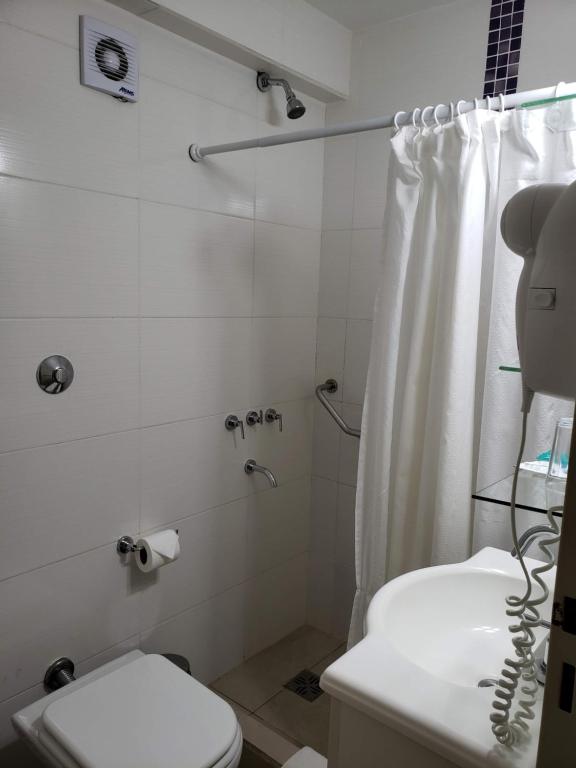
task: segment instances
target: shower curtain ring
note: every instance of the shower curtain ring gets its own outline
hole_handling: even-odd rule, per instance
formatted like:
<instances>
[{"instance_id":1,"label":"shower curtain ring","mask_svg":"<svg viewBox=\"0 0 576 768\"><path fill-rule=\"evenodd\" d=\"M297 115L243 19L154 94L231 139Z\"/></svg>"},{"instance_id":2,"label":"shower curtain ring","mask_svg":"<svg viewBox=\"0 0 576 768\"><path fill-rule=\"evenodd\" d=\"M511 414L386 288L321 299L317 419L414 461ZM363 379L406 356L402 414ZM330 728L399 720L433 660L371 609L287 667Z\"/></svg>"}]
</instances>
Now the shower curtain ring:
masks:
<instances>
[{"instance_id":1,"label":"shower curtain ring","mask_svg":"<svg viewBox=\"0 0 576 768\"><path fill-rule=\"evenodd\" d=\"M393 124L396 131L400 131L400 127L398 123L398 119L400 115L404 115L409 113L406 112L401 110L394 115Z\"/></svg>"},{"instance_id":2,"label":"shower curtain ring","mask_svg":"<svg viewBox=\"0 0 576 768\"><path fill-rule=\"evenodd\" d=\"M504 112L505 110L505 99L503 94L501 92L499 95L500 106L499 108L501 112Z\"/></svg>"},{"instance_id":3,"label":"shower curtain ring","mask_svg":"<svg viewBox=\"0 0 576 768\"><path fill-rule=\"evenodd\" d=\"M450 121L452 121L454 120L455 112L455 107L454 102L450 102L449 106L450 112Z\"/></svg>"},{"instance_id":4,"label":"shower curtain ring","mask_svg":"<svg viewBox=\"0 0 576 768\"><path fill-rule=\"evenodd\" d=\"M417 121L420 116L421 112L421 110L419 107L415 107L412 112L412 124L414 128L417 128Z\"/></svg>"},{"instance_id":5,"label":"shower curtain ring","mask_svg":"<svg viewBox=\"0 0 576 768\"><path fill-rule=\"evenodd\" d=\"M421 117L422 128L426 128L431 127L426 124L425 115L427 110L434 110L434 106L432 105L428 105L423 109L420 117Z\"/></svg>"},{"instance_id":6,"label":"shower curtain ring","mask_svg":"<svg viewBox=\"0 0 576 768\"><path fill-rule=\"evenodd\" d=\"M479 100L478 98L474 98L474 109L475 111L479 109Z\"/></svg>"},{"instance_id":7,"label":"shower curtain ring","mask_svg":"<svg viewBox=\"0 0 576 768\"><path fill-rule=\"evenodd\" d=\"M438 117L438 110L439 110L443 107L448 106L444 104L438 104L434 109L433 114L433 118L437 127L440 127L441 125L440 121Z\"/></svg>"},{"instance_id":8,"label":"shower curtain ring","mask_svg":"<svg viewBox=\"0 0 576 768\"><path fill-rule=\"evenodd\" d=\"M459 100L458 100L456 104L456 111L458 116L461 116L462 113L460 109L460 104L464 104L467 102L463 99Z\"/></svg>"}]
</instances>

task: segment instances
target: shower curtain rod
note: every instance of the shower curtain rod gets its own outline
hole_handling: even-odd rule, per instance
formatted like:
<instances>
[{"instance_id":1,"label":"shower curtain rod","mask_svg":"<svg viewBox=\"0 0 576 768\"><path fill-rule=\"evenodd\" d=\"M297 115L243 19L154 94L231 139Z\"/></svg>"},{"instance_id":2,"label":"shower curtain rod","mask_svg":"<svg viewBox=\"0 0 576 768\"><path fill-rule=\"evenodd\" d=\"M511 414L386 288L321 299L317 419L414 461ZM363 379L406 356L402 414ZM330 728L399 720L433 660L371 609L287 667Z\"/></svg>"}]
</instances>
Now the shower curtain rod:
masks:
<instances>
[{"instance_id":1,"label":"shower curtain rod","mask_svg":"<svg viewBox=\"0 0 576 768\"><path fill-rule=\"evenodd\" d=\"M434 110L434 116L440 120L444 120L452 116L451 106L440 104L435 109L431 105L423 110L417 107L408 112L401 111L392 115L354 122L337 124L330 127L308 129L223 144L201 147L196 144L191 144L188 151L191 160L198 162L208 156L255 148L262 148L382 129L394 126L395 122L399 126L405 125L428 110ZM496 109L517 107L526 102L543 100L556 97L557 85L508 95L470 101L459 101L455 108L461 114L469 112L477 108ZM564 84L567 89L576 94L576 83Z\"/></svg>"}]
</instances>

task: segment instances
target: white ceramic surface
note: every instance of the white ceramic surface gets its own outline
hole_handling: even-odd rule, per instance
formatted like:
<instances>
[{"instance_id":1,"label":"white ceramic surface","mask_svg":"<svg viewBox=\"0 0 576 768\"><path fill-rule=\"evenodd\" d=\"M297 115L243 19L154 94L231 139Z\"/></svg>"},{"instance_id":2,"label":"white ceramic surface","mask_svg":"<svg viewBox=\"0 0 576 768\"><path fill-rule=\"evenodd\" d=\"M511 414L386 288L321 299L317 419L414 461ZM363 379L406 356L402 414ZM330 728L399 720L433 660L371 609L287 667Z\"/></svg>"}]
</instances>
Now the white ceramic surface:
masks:
<instances>
[{"instance_id":1,"label":"white ceramic surface","mask_svg":"<svg viewBox=\"0 0 576 768\"><path fill-rule=\"evenodd\" d=\"M490 765L511 765L529 768L535 765L538 725L533 725L533 736L524 751L506 755L505 763L491 732L489 717L495 688L478 688L478 682L484 678L497 677L512 647L505 610L505 597L510 594L523 594L524 584L519 563L506 551L486 548L464 563L419 570L403 575L381 588L373 598L367 616L367 635L361 642L325 671L321 686L337 699L359 710L459 765L468 768ZM550 619L551 596L541 612L544 618ZM544 576L552 589L555 571ZM543 638L546 630L538 630L537 637ZM529 567L535 567L538 562L528 560Z\"/></svg>"}]
</instances>

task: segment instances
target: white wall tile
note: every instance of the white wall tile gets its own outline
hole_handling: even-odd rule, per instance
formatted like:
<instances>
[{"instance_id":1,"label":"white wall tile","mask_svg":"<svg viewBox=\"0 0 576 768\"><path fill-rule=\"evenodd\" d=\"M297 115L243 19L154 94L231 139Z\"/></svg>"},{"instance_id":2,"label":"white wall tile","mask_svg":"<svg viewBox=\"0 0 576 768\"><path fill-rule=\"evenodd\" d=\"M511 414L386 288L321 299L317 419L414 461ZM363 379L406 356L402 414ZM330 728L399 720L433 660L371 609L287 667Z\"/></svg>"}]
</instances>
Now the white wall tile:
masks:
<instances>
[{"instance_id":1,"label":"white wall tile","mask_svg":"<svg viewBox=\"0 0 576 768\"><path fill-rule=\"evenodd\" d=\"M252 656L287 635L305 622L306 610L307 554L298 556L286 563L263 573L244 584L245 614L245 656Z\"/></svg>"},{"instance_id":2,"label":"white wall tile","mask_svg":"<svg viewBox=\"0 0 576 768\"><path fill-rule=\"evenodd\" d=\"M335 593L337 596L334 606L334 617L333 634L338 637L346 638L348 634L352 609L356 587L355 570L353 565L345 565L341 566L337 565L335 569L334 577L335 581Z\"/></svg>"},{"instance_id":3,"label":"white wall tile","mask_svg":"<svg viewBox=\"0 0 576 768\"><path fill-rule=\"evenodd\" d=\"M250 319L205 318L177 319L156 318L142 320L142 418L144 426L220 413L229 408L245 407L248 402L250 367L249 353L250 345Z\"/></svg>"},{"instance_id":4,"label":"white wall tile","mask_svg":"<svg viewBox=\"0 0 576 768\"><path fill-rule=\"evenodd\" d=\"M349 278L352 238L352 232L348 230L340 230L328 231L324 230L322 234L322 240L320 270L319 303L318 314L324 317L336 317L343 318L347 317Z\"/></svg>"},{"instance_id":5,"label":"white wall tile","mask_svg":"<svg viewBox=\"0 0 576 768\"><path fill-rule=\"evenodd\" d=\"M142 202L140 231L141 251L141 311L144 316L252 316L253 244L253 223L245 219L153 203Z\"/></svg>"},{"instance_id":6,"label":"white wall tile","mask_svg":"<svg viewBox=\"0 0 576 768\"><path fill-rule=\"evenodd\" d=\"M132 15L102 0L2 0L0 7L0 19L23 29L65 44L75 48L79 48L79 32L78 15L87 14L112 25L116 25L133 34L137 34L142 23Z\"/></svg>"},{"instance_id":7,"label":"white wall tile","mask_svg":"<svg viewBox=\"0 0 576 768\"><path fill-rule=\"evenodd\" d=\"M130 567L121 563L114 544L112 544L0 582L0 602L3 618L3 630L0 636L0 678L2 682L2 696L6 698L42 681L46 668L56 658L66 655L74 659L87 658L137 633L138 629L138 592L132 590L130 579Z\"/></svg>"},{"instance_id":8,"label":"white wall tile","mask_svg":"<svg viewBox=\"0 0 576 768\"><path fill-rule=\"evenodd\" d=\"M254 318L253 325L251 359L251 399L254 403L296 399L310 397L313 393L315 350L316 352L316 320L312 317L294 318ZM230 375L229 367L226 375Z\"/></svg>"},{"instance_id":9,"label":"white wall tile","mask_svg":"<svg viewBox=\"0 0 576 768\"><path fill-rule=\"evenodd\" d=\"M298 227L304 227L320 230L322 213L323 161L323 152L322 141L318 140L257 150L256 197L256 219ZM271 129L267 126L262 124L259 132L269 134Z\"/></svg>"},{"instance_id":10,"label":"white wall tile","mask_svg":"<svg viewBox=\"0 0 576 768\"><path fill-rule=\"evenodd\" d=\"M0 541L0 579L76 554L115 540L125 533L138 530L139 520L139 454L137 433L133 431L109 436L76 441L0 455L0 526L3 532Z\"/></svg>"},{"instance_id":11,"label":"white wall tile","mask_svg":"<svg viewBox=\"0 0 576 768\"><path fill-rule=\"evenodd\" d=\"M338 487L335 481L319 477L312 477L311 529L310 551L312 558L334 563L336 553L336 539L338 512Z\"/></svg>"},{"instance_id":12,"label":"white wall tile","mask_svg":"<svg viewBox=\"0 0 576 768\"><path fill-rule=\"evenodd\" d=\"M149 628L178 613L194 606L242 582L247 576L247 500L243 498L226 505L211 509L178 522L181 555L179 559L156 572L148 574L138 573L138 581L142 592L141 609L141 628Z\"/></svg>"},{"instance_id":13,"label":"white wall tile","mask_svg":"<svg viewBox=\"0 0 576 768\"><path fill-rule=\"evenodd\" d=\"M363 403L369 359L372 323L370 320L349 320L347 324L345 358L343 396L345 402L359 404Z\"/></svg>"},{"instance_id":14,"label":"white wall tile","mask_svg":"<svg viewBox=\"0 0 576 768\"><path fill-rule=\"evenodd\" d=\"M355 487L339 484L338 489L337 512L337 527L336 560L339 566L354 566L355 519L355 505L356 491Z\"/></svg>"},{"instance_id":15,"label":"white wall tile","mask_svg":"<svg viewBox=\"0 0 576 768\"><path fill-rule=\"evenodd\" d=\"M190 661L191 673L198 681L206 684L220 676L230 669L240 664L243 658L243 637L245 617L244 608L244 587L240 586L229 590L216 597L180 614L173 618L142 633L141 642L142 650L148 653L164 653L169 652L183 655Z\"/></svg>"},{"instance_id":16,"label":"white wall tile","mask_svg":"<svg viewBox=\"0 0 576 768\"><path fill-rule=\"evenodd\" d=\"M343 434L339 427L323 407L320 402L316 401L314 407L313 467L314 475L333 480L338 480L340 447ZM336 402L333 405L337 412L341 412L341 404Z\"/></svg>"},{"instance_id":17,"label":"white wall tile","mask_svg":"<svg viewBox=\"0 0 576 768\"><path fill-rule=\"evenodd\" d=\"M301 228L289 227L256 221L255 230L254 316L316 316L317 311L320 251L320 232Z\"/></svg>"},{"instance_id":18,"label":"white wall tile","mask_svg":"<svg viewBox=\"0 0 576 768\"><path fill-rule=\"evenodd\" d=\"M325 393L330 400L342 400L345 356L346 332L346 319L324 318L320 317L318 321L316 367L316 384L322 383L330 378L336 380L339 386L337 391L333 394Z\"/></svg>"},{"instance_id":19,"label":"white wall tile","mask_svg":"<svg viewBox=\"0 0 576 768\"><path fill-rule=\"evenodd\" d=\"M135 316L137 312L138 224L137 202L131 199L7 177L0 177L0 246L3 256L0 266L0 316L9 317Z\"/></svg>"},{"instance_id":20,"label":"white wall tile","mask_svg":"<svg viewBox=\"0 0 576 768\"><path fill-rule=\"evenodd\" d=\"M142 76L140 105L141 117L140 133L141 169L140 193L144 199L251 218L254 212L255 157L252 150L237 152L211 158L199 163L192 162L188 155L189 144L209 145L249 138L257 135L257 122L245 114Z\"/></svg>"},{"instance_id":21,"label":"white wall tile","mask_svg":"<svg viewBox=\"0 0 576 768\"><path fill-rule=\"evenodd\" d=\"M66 320L45 319L41 320L0 320L0 351L5 364L0 376L3 405L0 414L0 451L7 451L134 428L138 425L138 407L139 401L137 320L119 319L82 319ZM46 394L36 384L36 368L42 359L54 353L69 357L76 371L72 386L65 392L57 396Z\"/></svg>"},{"instance_id":22,"label":"white wall tile","mask_svg":"<svg viewBox=\"0 0 576 768\"><path fill-rule=\"evenodd\" d=\"M313 400L309 399L286 402L275 402L269 403L283 415L283 432L279 433L278 424L265 424L253 430L248 429L245 450L252 452L245 458L254 458L259 463L272 468L280 485L302 476L311 474L311 452L313 417ZM250 479L250 485L253 491L266 490L269 486L265 477L252 475Z\"/></svg>"},{"instance_id":23,"label":"white wall tile","mask_svg":"<svg viewBox=\"0 0 576 768\"><path fill-rule=\"evenodd\" d=\"M339 482L355 486L357 479L357 472L360 440L357 438L343 434L341 440L338 475ZM353 404L344 403L342 406L342 416L349 425L357 429L361 429L362 411L362 406Z\"/></svg>"},{"instance_id":24,"label":"white wall tile","mask_svg":"<svg viewBox=\"0 0 576 768\"><path fill-rule=\"evenodd\" d=\"M357 137L353 135L325 139L323 195L323 216L322 225L324 230L334 230L351 229L353 224L354 196L354 185L353 181L355 174Z\"/></svg>"},{"instance_id":25,"label":"white wall tile","mask_svg":"<svg viewBox=\"0 0 576 768\"><path fill-rule=\"evenodd\" d=\"M138 121L139 104L123 103L109 96L81 86L78 77L78 52L74 49L3 24L0 28L0 69L11 74L0 81L0 101L5 105L0 116L0 173L132 196L137 193Z\"/></svg>"},{"instance_id":26,"label":"white wall tile","mask_svg":"<svg viewBox=\"0 0 576 768\"><path fill-rule=\"evenodd\" d=\"M353 228L379 228L383 227L385 207L390 136L388 131L373 131L357 135L357 142L353 224Z\"/></svg>"},{"instance_id":27,"label":"white wall tile","mask_svg":"<svg viewBox=\"0 0 576 768\"><path fill-rule=\"evenodd\" d=\"M259 93L255 85L255 74L253 69L233 63L234 62L148 22L148 17L144 17L144 23L140 24L138 35L140 43L141 73L149 77L190 92L253 116L257 114L259 97Z\"/></svg>"},{"instance_id":28,"label":"white wall tile","mask_svg":"<svg viewBox=\"0 0 576 768\"><path fill-rule=\"evenodd\" d=\"M380 280L383 251L383 235L382 230L372 229L355 230L352 234L352 253L351 260L348 317L360 319L372 319L375 299Z\"/></svg>"},{"instance_id":29,"label":"white wall tile","mask_svg":"<svg viewBox=\"0 0 576 768\"><path fill-rule=\"evenodd\" d=\"M333 635L335 628L335 565L331 562L311 557L309 557L307 608L306 623L328 634Z\"/></svg>"},{"instance_id":30,"label":"white wall tile","mask_svg":"<svg viewBox=\"0 0 576 768\"><path fill-rule=\"evenodd\" d=\"M302 71L304 62L309 77L328 84L340 91L346 91L350 74L350 31L337 22L303 0L291 0L283 4L284 14L284 44L283 59L290 68Z\"/></svg>"},{"instance_id":31,"label":"white wall tile","mask_svg":"<svg viewBox=\"0 0 576 768\"><path fill-rule=\"evenodd\" d=\"M278 565L307 550L309 543L310 517L310 477L302 476L275 489L271 488L251 496L248 501L248 523L245 536L248 566L252 574L261 572Z\"/></svg>"},{"instance_id":32,"label":"white wall tile","mask_svg":"<svg viewBox=\"0 0 576 768\"><path fill-rule=\"evenodd\" d=\"M167 524L247 495L252 491L252 481L242 470L250 449L241 438L239 429L229 433L224 426L225 413L213 417L183 421L142 430L142 500L141 521L142 529L146 530Z\"/></svg>"}]
</instances>

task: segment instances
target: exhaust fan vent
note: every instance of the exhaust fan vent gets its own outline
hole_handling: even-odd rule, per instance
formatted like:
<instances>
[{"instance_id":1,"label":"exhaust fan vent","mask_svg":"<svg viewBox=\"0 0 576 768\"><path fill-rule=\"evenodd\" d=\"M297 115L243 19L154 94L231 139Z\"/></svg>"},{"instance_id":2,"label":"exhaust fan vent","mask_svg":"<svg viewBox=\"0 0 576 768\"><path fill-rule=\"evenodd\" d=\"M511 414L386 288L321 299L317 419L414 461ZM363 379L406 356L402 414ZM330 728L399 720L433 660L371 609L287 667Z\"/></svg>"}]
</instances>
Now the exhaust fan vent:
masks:
<instances>
[{"instance_id":1,"label":"exhaust fan vent","mask_svg":"<svg viewBox=\"0 0 576 768\"><path fill-rule=\"evenodd\" d=\"M80 27L81 83L87 86L124 100L133 102L138 100L138 57L137 40L133 35L87 16L80 16Z\"/></svg>"}]
</instances>

